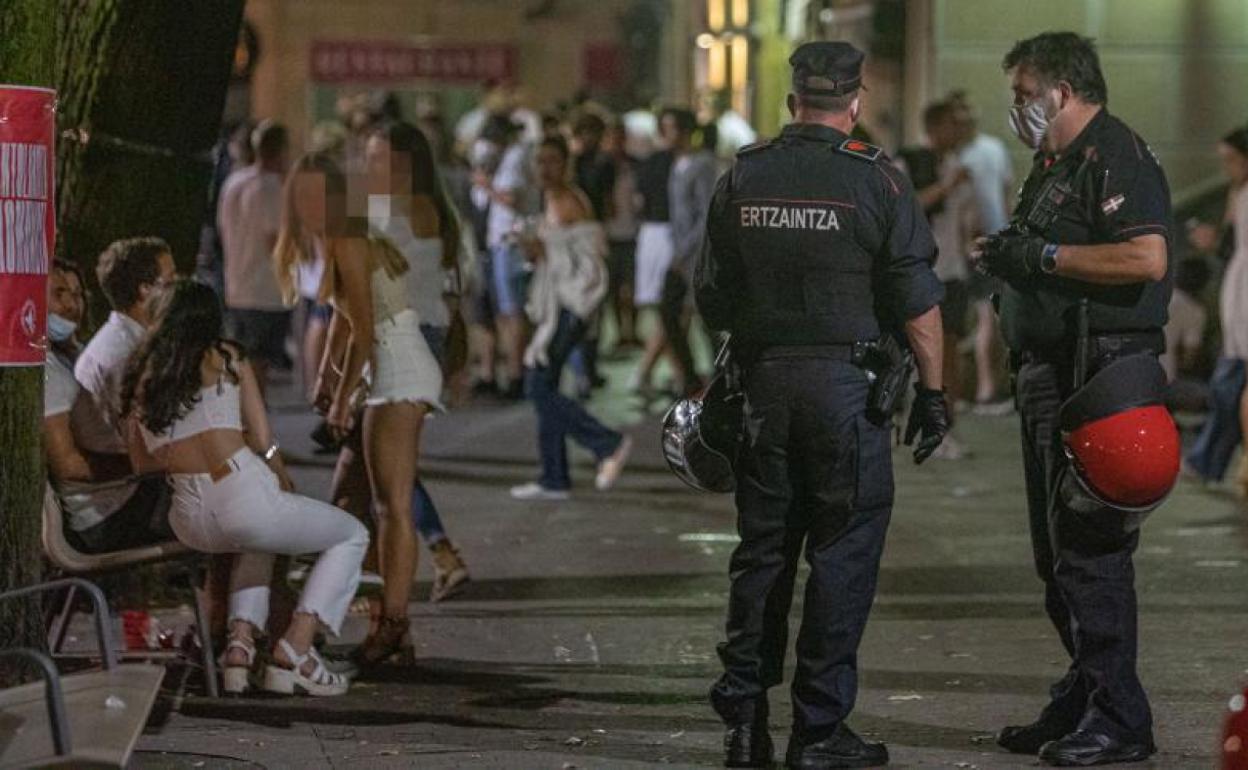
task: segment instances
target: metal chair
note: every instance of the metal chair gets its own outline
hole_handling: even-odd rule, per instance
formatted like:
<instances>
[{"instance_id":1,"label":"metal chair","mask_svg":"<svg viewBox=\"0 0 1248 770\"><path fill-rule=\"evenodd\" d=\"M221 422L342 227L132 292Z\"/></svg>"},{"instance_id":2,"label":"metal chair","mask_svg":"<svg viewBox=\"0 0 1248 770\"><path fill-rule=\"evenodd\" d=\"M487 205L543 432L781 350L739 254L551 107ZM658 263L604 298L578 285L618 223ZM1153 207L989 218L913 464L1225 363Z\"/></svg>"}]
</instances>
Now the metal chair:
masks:
<instances>
[{"instance_id":1,"label":"metal chair","mask_svg":"<svg viewBox=\"0 0 1248 770\"><path fill-rule=\"evenodd\" d=\"M92 575L148 563L207 558L175 540L102 554L86 554L76 549L65 537L63 512L59 499L49 484L46 488L42 516L42 545L47 558L58 570L70 575ZM206 692L209 697L218 697L217 677L202 581L193 578L195 620ZM50 626L48 644L53 657L60 654L69 624L75 612L76 584L69 584L66 599ZM168 656L158 652L142 652L138 657L155 658ZM127 479L117 483L130 483L134 479Z\"/></svg>"},{"instance_id":2,"label":"metal chair","mask_svg":"<svg viewBox=\"0 0 1248 770\"><path fill-rule=\"evenodd\" d=\"M68 588L86 593L92 600L102 668L61 676L51 658L35 650L21 648L0 650L0 660L25 660L36 664L43 680L0 690L0 766L7 768L120 768L125 767L154 704L164 676L164 668L147 663L119 664L109 633L107 603L98 586L81 578L70 577L0 593L1 601Z\"/></svg>"}]
</instances>

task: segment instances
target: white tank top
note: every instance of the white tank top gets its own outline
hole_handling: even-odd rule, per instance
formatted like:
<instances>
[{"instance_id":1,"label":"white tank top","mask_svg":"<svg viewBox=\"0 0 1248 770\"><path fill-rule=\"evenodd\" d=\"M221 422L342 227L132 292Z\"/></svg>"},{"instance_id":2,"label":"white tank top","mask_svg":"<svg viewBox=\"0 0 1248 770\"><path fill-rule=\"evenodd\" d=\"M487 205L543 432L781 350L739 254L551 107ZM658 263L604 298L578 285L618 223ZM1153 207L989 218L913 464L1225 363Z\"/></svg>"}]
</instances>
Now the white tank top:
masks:
<instances>
[{"instance_id":1,"label":"white tank top","mask_svg":"<svg viewBox=\"0 0 1248 770\"><path fill-rule=\"evenodd\" d=\"M173 442L191 437L212 430L222 429L242 431L240 392L239 386L223 378L219 383L205 387L201 390L197 401L188 413L159 434L154 434L140 423L141 432L148 451L153 452Z\"/></svg>"}]
</instances>

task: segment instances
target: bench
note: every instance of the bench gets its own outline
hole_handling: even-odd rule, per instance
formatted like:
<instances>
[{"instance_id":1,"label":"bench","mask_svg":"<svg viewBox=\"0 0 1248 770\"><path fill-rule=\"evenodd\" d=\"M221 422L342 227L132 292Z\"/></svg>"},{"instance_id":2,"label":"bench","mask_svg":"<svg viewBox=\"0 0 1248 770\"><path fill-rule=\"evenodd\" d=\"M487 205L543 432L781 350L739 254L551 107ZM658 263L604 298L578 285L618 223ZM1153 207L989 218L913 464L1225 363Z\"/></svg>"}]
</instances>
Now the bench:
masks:
<instances>
[{"instance_id":1,"label":"bench","mask_svg":"<svg viewBox=\"0 0 1248 770\"><path fill-rule=\"evenodd\" d=\"M101 590L87 580L70 577L0 593L0 601L69 588L87 593L93 603L102 668L61 676L51 658L33 649L0 650L0 661L25 660L35 664L43 679L0 691L0 768L124 768L151 712L164 677L164 668L146 663L119 664L108 630L108 607Z\"/></svg>"},{"instance_id":2,"label":"bench","mask_svg":"<svg viewBox=\"0 0 1248 770\"><path fill-rule=\"evenodd\" d=\"M51 486L47 484L42 514L42 547L51 564L65 574L78 576L97 574L143 564L205 557L176 540L102 554L87 554L76 549L65 537L63 508ZM205 596L201 586L194 585L194 611L202 667L207 695L214 698L218 696L218 684ZM60 611L50 626L48 644L53 657L60 653L71 620L75 612L78 585L68 584L68 593ZM138 656L149 659L169 656L158 652L142 652ZM116 483L130 483L134 479L127 479Z\"/></svg>"}]
</instances>

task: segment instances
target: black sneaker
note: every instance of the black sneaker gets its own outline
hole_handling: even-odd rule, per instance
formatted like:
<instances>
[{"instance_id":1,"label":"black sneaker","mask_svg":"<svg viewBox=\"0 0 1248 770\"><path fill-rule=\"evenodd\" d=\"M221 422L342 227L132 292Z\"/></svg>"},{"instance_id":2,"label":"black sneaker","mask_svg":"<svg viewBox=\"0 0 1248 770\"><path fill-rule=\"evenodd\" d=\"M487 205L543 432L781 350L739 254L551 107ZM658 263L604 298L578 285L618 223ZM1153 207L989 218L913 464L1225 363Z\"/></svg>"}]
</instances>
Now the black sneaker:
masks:
<instances>
[{"instance_id":1,"label":"black sneaker","mask_svg":"<svg viewBox=\"0 0 1248 770\"><path fill-rule=\"evenodd\" d=\"M860 768L886 765L890 758L885 744L865 741L842 722L831 736L817 742L805 744L800 743L795 736L791 738L786 755L786 767L795 770L823 770L833 768Z\"/></svg>"},{"instance_id":2,"label":"black sneaker","mask_svg":"<svg viewBox=\"0 0 1248 770\"><path fill-rule=\"evenodd\" d=\"M731 768L769 768L773 762L774 747L765 723L759 723L738 725L727 729L724 736L724 745L725 755L724 766Z\"/></svg>"},{"instance_id":3,"label":"black sneaker","mask_svg":"<svg viewBox=\"0 0 1248 770\"><path fill-rule=\"evenodd\" d=\"M1039 757L1042 762L1051 766L1082 767L1106 764L1146 761L1157 750L1151 738L1139 743L1124 742L1106 734L1082 730L1077 730L1061 738L1048 742L1039 751Z\"/></svg>"}]
</instances>

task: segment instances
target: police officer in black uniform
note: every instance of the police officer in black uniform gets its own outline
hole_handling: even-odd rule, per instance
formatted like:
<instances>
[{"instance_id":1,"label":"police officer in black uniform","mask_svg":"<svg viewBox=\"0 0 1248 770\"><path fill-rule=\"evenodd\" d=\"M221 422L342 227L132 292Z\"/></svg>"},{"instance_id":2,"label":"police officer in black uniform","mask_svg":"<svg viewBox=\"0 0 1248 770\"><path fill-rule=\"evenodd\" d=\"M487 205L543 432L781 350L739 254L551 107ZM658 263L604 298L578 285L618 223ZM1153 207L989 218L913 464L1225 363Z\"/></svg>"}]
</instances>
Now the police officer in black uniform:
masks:
<instances>
[{"instance_id":1,"label":"police officer in black uniform","mask_svg":"<svg viewBox=\"0 0 1248 770\"><path fill-rule=\"evenodd\" d=\"M1132 559L1140 535L1120 509L1075 507L1058 491L1069 466L1063 452L1058 418L1059 404L1071 394L1081 365L1089 376L1120 356L1161 351L1172 281L1169 261L1170 197L1165 175L1145 141L1106 110L1107 90L1093 42L1073 33L1047 33L1018 43L1003 60L1016 96L1009 120L1019 138L1036 150L1033 168L1023 187L1011 226L1000 235L987 238L975 255L982 269L1007 281L1000 300L1001 323L1016 372L1016 396L1021 418L1029 517L1036 567L1046 587L1045 608L1073 662L1064 678L1051 688L1051 701L1034 724L1003 729L997 741L1010 752L1037 754L1048 764L1067 766L1143 760L1155 752L1149 703L1136 673L1137 618Z\"/></svg>"},{"instance_id":2,"label":"police officer in black uniform","mask_svg":"<svg viewBox=\"0 0 1248 770\"><path fill-rule=\"evenodd\" d=\"M768 767L774 750L768 733L768 689L781 682L795 572L803 555L811 568L797 648L798 666L793 686L794 724L786 761L791 768L871 767L888 761L884 745L863 741L845 725L857 694L857 649L873 599L893 494L888 417L868 416L869 378L854 355L890 329L907 340L918 361L919 381L906 443L921 435L914 459L921 462L939 445L948 426L941 377L941 285L931 269L936 247L911 187L878 148L849 136L859 115L862 53L843 41L804 44L792 55L793 89L787 102L794 119L775 140L740 150L734 167L719 180L709 211L706 238L694 282L698 307L709 327L730 332L746 400L745 437L736 469L740 543L732 556L727 640L718 647L725 671L711 691L712 704L726 723L726 766Z\"/></svg>"}]
</instances>

